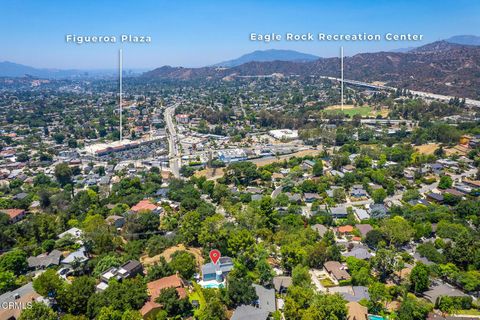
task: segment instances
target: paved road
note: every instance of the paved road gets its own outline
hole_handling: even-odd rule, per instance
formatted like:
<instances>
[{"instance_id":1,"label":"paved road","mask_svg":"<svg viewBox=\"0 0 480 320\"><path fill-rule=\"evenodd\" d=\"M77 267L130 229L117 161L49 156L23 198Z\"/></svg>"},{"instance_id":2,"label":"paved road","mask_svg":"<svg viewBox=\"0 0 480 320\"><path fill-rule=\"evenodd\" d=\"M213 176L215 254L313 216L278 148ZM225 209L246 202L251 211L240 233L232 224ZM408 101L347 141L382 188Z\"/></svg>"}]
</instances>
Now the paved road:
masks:
<instances>
[{"instance_id":1,"label":"paved road","mask_svg":"<svg viewBox=\"0 0 480 320\"><path fill-rule=\"evenodd\" d=\"M170 169L175 178L179 178L180 176L181 156L178 147L179 142L178 137L173 119L175 111L177 104L169 107L165 109L164 115L165 119L165 122L167 126L167 137L169 144L169 156L170 160L169 161Z\"/></svg>"}]
</instances>

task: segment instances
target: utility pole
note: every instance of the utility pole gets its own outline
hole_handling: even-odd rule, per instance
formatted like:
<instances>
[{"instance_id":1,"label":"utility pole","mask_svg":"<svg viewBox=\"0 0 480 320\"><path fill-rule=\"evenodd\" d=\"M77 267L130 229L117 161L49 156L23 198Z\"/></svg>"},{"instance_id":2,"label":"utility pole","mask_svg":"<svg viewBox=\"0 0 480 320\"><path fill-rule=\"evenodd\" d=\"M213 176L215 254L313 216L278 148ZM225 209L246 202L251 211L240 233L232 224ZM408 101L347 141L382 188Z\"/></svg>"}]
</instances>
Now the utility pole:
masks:
<instances>
[{"instance_id":1,"label":"utility pole","mask_svg":"<svg viewBox=\"0 0 480 320\"><path fill-rule=\"evenodd\" d=\"M123 137L123 129L122 118L123 114L122 105L122 89L123 65L123 53L121 48L119 51L119 115L120 119L119 124L120 141L122 141Z\"/></svg>"},{"instance_id":2,"label":"utility pole","mask_svg":"<svg viewBox=\"0 0 480 320\"><path fill-rule=\"evenodd\" d=\"M341 48L341 109L343 112L344 102L344 60L343 45Z\"/></svg>"}]
</instances>

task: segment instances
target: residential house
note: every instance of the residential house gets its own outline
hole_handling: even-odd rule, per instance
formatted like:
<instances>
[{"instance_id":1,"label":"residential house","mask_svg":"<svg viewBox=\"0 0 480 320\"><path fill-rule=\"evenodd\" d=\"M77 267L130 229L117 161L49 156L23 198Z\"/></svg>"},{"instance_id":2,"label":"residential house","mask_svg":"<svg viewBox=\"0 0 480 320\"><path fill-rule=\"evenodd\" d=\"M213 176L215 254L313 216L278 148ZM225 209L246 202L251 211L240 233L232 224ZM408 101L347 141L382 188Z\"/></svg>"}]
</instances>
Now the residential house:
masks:
<instances>
[{"instance_id":1,"label":"residential house","mask_svg":"<svg viewBox=\"0 0 480 320\"><path fill-rule=\"evenodd\" d=\"M367 233L373 230L373 227L369 224L356 224L355 226L360 233L362 237L364 237L368 234Z\"/></svg>"},{"instance_id":2,"label":"residential house","mask_svg":"<svg viewBox=\"0 0 480 320\"><path fill-rule=\"evenodd\" d=\"M348 280L352 279L351 278L351 277L346 270L346 267L339 262L337 261L328 261L324 263L324 269L334 281L338 283L338 282Z\"/></svg>"},{"instance_id":3,"label":"residential house","mask_svg":"<svg viewBox=\"0 0 480 320\"><path fill-rule=\"evenodd\" d=\"M361 221L361 220L365 220L370 218L370 216L366 209L355 207L353 207L353 212L357 219Z\"/></svg>"},{"instance_id":4,"label":"residential house","mask_svg":"<svg viewBox=\"0 0 480 320\"><path fill-rule=\"evenodd\" d=\"M11 320L19 319L22 310L29 307L30 303L35 302L46 302L39 294L34 291L32 282L30 282L18 288L0 295L0 319ZM6 307L11 305L15 305L17 307Z\"/></svg>"},{"instance_id":5,"label":"residential house","mask_svg":"<svg viewBox=\"0 0 480 320\"><path fill-rule=\"evenodd\" d=\"M78 228L74 227L58 235L58 238L61 239L67 236L70 236L75 239L80 239L83 234L83 231Z\"/></svg>"},{"instance_id":6,"label":"residential house","mask_svg":"<svg viewBox=\"0 0 480 320\"><path fill-rule=\"evenodd\" d=\"M339 218L339 219L343 218L347 218L348 214L348 213L347 209L345 205L337 205L337 206L329 208L331 214L333 218Z\"/></svg>"},{"instance_id":7,"label":"residential house","mask_svg":"<svg viewBox=\"0 0 480 320\"><path fill-rule=\"evenodd\" d=\"M148 301L144 305L140 310L141 315L144 319L151 318L155 318L155 314L161 309L161 305L154 301L159 297L162 290L168 288L175 288L178 294L181 299L187 297L187 293L185 289L185 284L183 280L177 275L171 275L173 276L166 277L147 283L147 289L149 297Z\"/></svg>"},{"instance_id":8,"label":"residential house","mask_svg":"<svg viewBox=\"0 0 480 320\"><path fill-rule=\"evenodd\" d=\"M273 285L276 291L281 294L285 293L292 284L292 278L289 276L275 276L273 279Z\"/></svg>"},{"instance_id":9,"label":"residential house","mask_svg":"<svg viewBox=\"0 0 480 320\"><path fill-rule=\"evenodd\" d=\"M354 185L350 191L350 197L352 201L355 201L363 199L368 197L368 193L364 190L362 185Z\"/></svg>"},{"instance_id":10,"label":"residential house","mask_svg":"<svg viewBox=\"0 0 480 320\"><path fill-rule=\"evenodd\" d=\"M448 189L443 190L443 194L450 194L450 195L462 198L464 195L465 194L455 189L450 188Z\"/></svg>"},{"instance_id":11,"label":"residential house","mask_svg":"<svg viewBox=\"0 0 480 320\"><path fill-rule=\"evenodd\" d=\"M439 193L435 193L431 192L432 193L427 193L426 196L427 200L431 202L439 203L443 203L444 199L444 197L443 195Z\"/></svg>"},{"instance_id":12,"label":"residential house","mask_svg":"<svg viewBox=\"0 0 480 320\"><path fill-rule=\"evenodd\" d=\"M435 283L429 288L431 289L423 293L423 296L435 305L438 305L442 297L448 296L449 297L469 297L466 294L450 285L443 283Z\"/></svg>"},{"instance_id":13,"label":"residential house","mask_svg":"<svg viewBox=\"0 0 480 320\"><path fill-rule=\"evenodd\" d=\"M54 266L58 266L62 257L62 253L58 250L54 250L49 253L44 253L34 257L29 257L27 260L29 268L37 270L40 269L45 269Z\"/></svg>"},{"instance_id":14,"label":"residential house","mask_svg":"<svg viewBox=\"0 0 480 320\"><path fill-rule=\"evenodd\" d=\"M424 199L416 199L408 201L409 204L413 206L418 205L418 204L428 206L429 204L429 202Z\"/></svg>"},{"instance_id":15,"label":"residential house","mask_svg":"<svg viewBox=\"0 0 480 320\"><path fill-rule=\"evenodd\" d=\"M347 320L368 320L368 308L361 305L357 302L351 302L347 303L347 309L348 313L347 316Z\"/></svg>"},{"instance_id":16,"label":"residential house","mask_svg":"<svg viewBox=\"0 0 480 320\"><path fill-rule=\"evenodd\" d=\"M366 247L361 246L357 246L353 248L349 252L341 254L345 257L354 257L358 259L365 260L367 260L371 258L372 256Z\"/></svg>"},{"instance_id":17,"label":"residential house","mask_svg":"<svg viewBox=\"0 0 480 320\"><path fill-rule=\"evenodd\" d=\"M473 191L472 187L467 185L463 183L457 183L453 186L453 190L454 189L458 191L464 195L468 195L469 194Z\"/></svg>"},{"instance_id":18,"label":"residential house","mask_svg":"<svg viewBox=\"0 0 480 320\"><path fill-rule=\"evenodd\" d=\"M300 165L300 166L303 170L307 170L312 169L315 164L315 162L310 160L304 160Z\"/></svg>"},{"instance_id":19,"label":"residential house","mask_svg":"<svg viewBox=\"0 0 480 320\"><path fill-rule=\"evenodd\" d=\"M135 260L130 260L118 267L113 267L102 273L100 277L101 281L97 286L97 290L105 290L108 286L108 282L113 279L115 279L118 281L122 281L123 279L132 278L138 275L143 273L143 267L141 263Z\"/></svg>"},{"instance_id":20,"label":"residential house","mask_svg":"<svg viewBox=\"0 0 480 320\"><path fill-rule=\"evenodd\" d=\"M293 194L289 192L288 192L286 193L285 193L289 199L290 202L293 203L297 203L297 204L301 202L302 199L300 194L297 193Z\"/></svg>"},{"instance_id":21,"label":"residential house","mask_svg":"<svg viewBox=\"0 0 480 320\"><path fill-rule=\"evenodd\" d=\"M459 315L455 315L447 316L449 315L444 316L444 315L432 312L430 312L427 317L426 320L478 320L478 316L473 316L463 315L465 316Z\"/></svg>"},{"instance_id":22,"label":"residential house","mask_svg":"<svg viewBox=\"0 0 480 320\"><path fill-rule=\"evenodd\" d=\"M275 289L268 289L259 285L254 284L253 286L255 290L259 300L253 302L253 305L242 305L236 308L230 320L265 320L269 319L270 314L276 311L276 306Z\"/></svg>"},{"instance_id":23,"label":"residential house","mask_svg":"<svg viewBox=\"0 0 480 320\"><path fill-rule=\"evenodd\" d=\"M316 224L311 226L311 228L317 232L322 238L328 230L329 229L325 226L321 224Z\"/></svg>"},{"instance_id":24,"label":"residential house","mask_svg":"<svg viewBox=\"0 0 480 320\"><path fill-rule=\"evenodd\" d=\"M340 237L347 236L345 235L350 235L354 230L353 226L349 225L344 225L346 226L340 226L336 228L337 235Z\"/></svg>"},{"instance_id":25,"label":"residential house","mask_svg":"<svg viewBox=\"0 0 480 320\"><path fill-rule=\"evenodd\" d=\"M377 218L386 216L388 214L388 210L384 204L371 204L370 207L370 215L373 217Z\"/></svg>"},{"instance_id":26,"label":"residential house","mask_svg":"<svg viewBox=\"0 0 480 320\"><path fill-rule=\"evenodd\" d=\"M105 219L108 224L113 226L118 229L123 227L125 223L125 217L120 216L116 215L110 215Z\"/></svg>"},{"instance_id":27,"label":"residential house","mask_svg":"<svg viewBox=\"0 0 480 320\"><path fill-rule=\"evenodd\" d=\"M344 173L349 173L354 171L355 169L356 168L352 165L349 164L344 166L341 169L341 171Z\"/></svg>"},{"instance_id":28,"label":"residential house","mask_svg":"<svg viewBox=\"0 0 480 320\"><path fill-rule=\"evenodd\" d=\"M473 180L466 178L462 180L462 182L467 185L474 189L480 189L480 180Z\"/></svg>"},{"instance_id":29,"label":"residential house","mask_svg":"<svg viewBox=\"0 0 480 320\"><path fill-rule=\"evenodd\" d=\"M23 209L1 209L0 212L2 212L9 216L9 219L10 223L14 223L18 222L26 217L27 212Z\"/></svg>"},{"instance_id":30,"label":"residential house","mask_svg":"<svg viewBox=\"0 0 480 320\"><path fill-rule=\"evenodd\" d=\"M362 286L352 286L347 288L350 289L346 292L341 292L340 294L346 301L351 302L358 302L361 300L369 300L370 298L368 291L368 287Z\"/></svg>"},{"instance_id":31,"label":"residential house","mask_svg":"<svg viewBox=\"0 0 480 320\"><path fill-rule=\"evenodd\" d=\"M226 277L233 268L233 260L229 257L221 257L216 264L212 263L212 262L205 264L201 266L201 274L202 272L201 280L199 283L202 287L209 288L216 287L216 288L220 287L224 287Z\"/></svg>"},{"instance_id":32,"label":"residential house","mask_svg":"<svg viewBox=\"0 0 480 320\"><path fill-rule=\"evenodd\" d=\"M81 247L76 251L72 252L60 262L63 264L72 267L76 264L82 264L86 263L89 259L89 257L86 251L85 247Z\"/></svg>"},{"instance_id":33,"label":"residential house","mask_svg":"<svg viewBox=\"0 0 480 320\"><path fill-rule=\"evenodd\" d=\"M28 197L28 194L24 192L21 192L19 193L14 196L13 195L13 200L22 200Z\"/></svg>"},{"instance_id":34,"label":"residential house","mask_svg":"<svg viewBox=\"0 0 480 320\"><path fill-rule=\"evenodd\" d=\"M151 211L157 213L159 213L159 207L155 204L149 199L144 199L140 201L136 204L137 205L132 206L130 210L135 213L137 213L141 211Z\"/></svg>"},{"instance_id":35,"label":"residential house","mask_svg":"<svg viewBox=\"0 0 480 320\"><path fill-rule=\"evenodd\" d=\"M320 197L318 193L306 193L305 192L304 197L305 202L310 203L315 201L316 200L320 199Z\"/></svg>"}]
</instances>

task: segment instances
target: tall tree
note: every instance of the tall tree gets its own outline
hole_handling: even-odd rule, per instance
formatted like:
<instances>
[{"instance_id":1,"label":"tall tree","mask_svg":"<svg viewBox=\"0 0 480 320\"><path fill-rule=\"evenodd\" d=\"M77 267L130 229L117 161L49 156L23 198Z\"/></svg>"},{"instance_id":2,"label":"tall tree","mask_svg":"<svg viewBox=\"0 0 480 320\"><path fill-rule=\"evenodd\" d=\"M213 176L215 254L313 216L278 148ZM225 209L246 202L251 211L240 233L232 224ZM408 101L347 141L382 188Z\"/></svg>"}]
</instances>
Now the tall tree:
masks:
<instances>
[{"instance_id":1,"label":"tall tree","mask_svg":"<svg viewBox=\"0 0 480 320\"><path fill-rule=\"evenodd\" d=\"M20 316L19 320L56 320L58 319L58 315L49 307L45 304L40 302L33 302L32 306L29 308L25 308L22 312Z\"/></svg>"},{"instance_id":2,"label":"tall tree","mask_svg":"<svg viewBox=\"0 0 480 320\"><path fill-rule=\"evenodd\" d=\"M72 170L71 169L68 165L67 163L60 163L55 166L54 174L57 180L60 184L64 186L65 185L71 183L72 174Z\"/></svg>"},{"instance_id":3,"label":"tall tree","mask_svg":"<svg viewBox=\"0 0 480 320\"><path fill-rule=\"evenodd\" d=\"M35 279L33 281L33 287L36 292L44 297L48 297L55 298L63 291L64 287L64 282L59 276L54 269L48 269L43 273Z\"/></svg>"},{"instance_id":4,"label":"tall tree","mask_svg":"<svg viewBox=\"0 0 480 320\"><path fill-rule=\"evenodd\" d=\"M95 280L87 276L80 276L82 277L75 278L71 284L66 286L58 298L59 302L63 309L74 315L85 314L87 310L88 301L91 296L95 293Z\"/></svg>"},{"instance_id":5,"label":"tall tree","mask_svg":"<svg viewBox=\"0 0 480 320\"><path fill-rule=\"evenodd\" d=\"M411 272L410 277L411 290L415 293L418 294L422 293L428 289L429 287L430 282L429 277L429 271L427 266L420 262L415 265Z\"/></svg>"}]
</instances>

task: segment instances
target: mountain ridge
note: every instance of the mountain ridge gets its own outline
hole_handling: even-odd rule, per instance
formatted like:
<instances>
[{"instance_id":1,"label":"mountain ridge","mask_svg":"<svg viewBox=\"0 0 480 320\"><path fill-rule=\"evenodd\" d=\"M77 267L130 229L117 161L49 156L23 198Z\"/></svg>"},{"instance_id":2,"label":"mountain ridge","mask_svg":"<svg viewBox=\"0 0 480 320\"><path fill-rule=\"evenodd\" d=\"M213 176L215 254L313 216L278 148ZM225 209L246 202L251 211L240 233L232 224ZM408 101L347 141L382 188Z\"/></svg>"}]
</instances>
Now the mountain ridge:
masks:
<instances>
[{"instance_id":1,"label":"mountain ridge","mask_svg":"<svg viewBox=\"0 0 480 320\"><path fill-rule=\"evenodd\" d=\"M437 41L404 53L400 52L388 52L360 53L344 59L345 75L347 79L370 82L377 81L384 82L394 87L479 99L480 95L480 47L456 44L445 41ZM143 74L143 78L156 79L189 80L196 79L220 79L241 76L261 76L275 74L308 76L315 75L338 77L340 73L339 68L339 58L320 58L314 61L305 62L283 61L251 62L230 68L203 67L199 68L180 68L170 67L166 69L158 68Z\"/></svg>"},{"instance_id":2,"label":"mountain ridge","mask_svg":"<svg viewBox=\"0 0 480 320\"><path fill-rule=\"evenodd\" d=\"M269 49L267 50L257 50L243 55L235 59L228 60L212 65L212 67L234 67L246 63L254 61L260 62L277 61L293 61L302 62L313 61L321 58L317 56L293 50L273 49Z\"/></svg>"}]
</instances>

